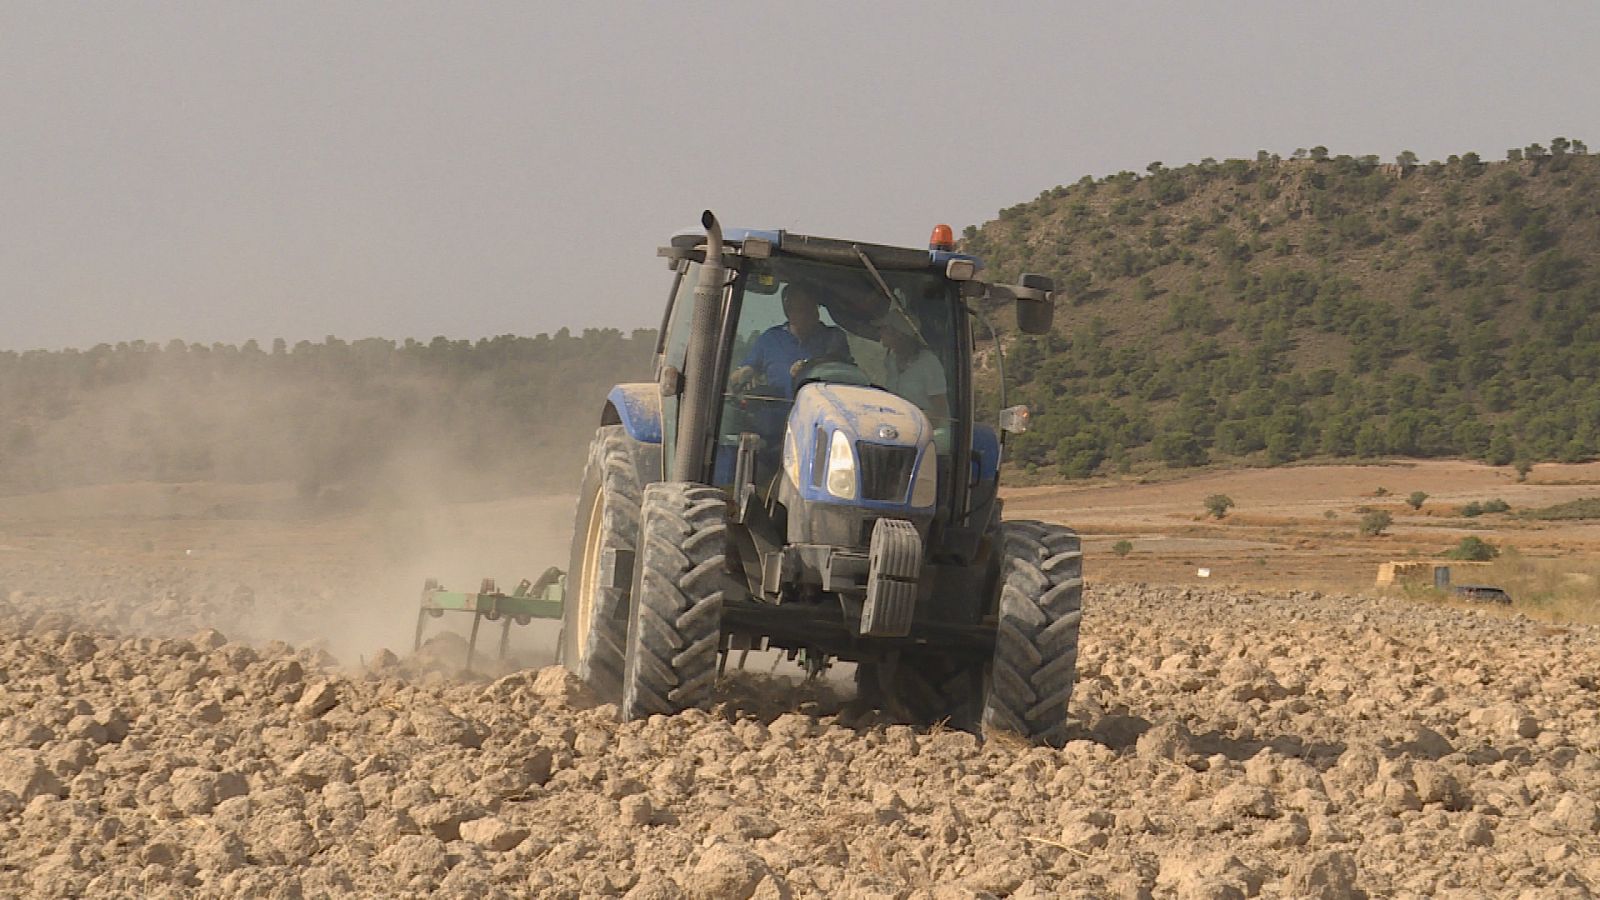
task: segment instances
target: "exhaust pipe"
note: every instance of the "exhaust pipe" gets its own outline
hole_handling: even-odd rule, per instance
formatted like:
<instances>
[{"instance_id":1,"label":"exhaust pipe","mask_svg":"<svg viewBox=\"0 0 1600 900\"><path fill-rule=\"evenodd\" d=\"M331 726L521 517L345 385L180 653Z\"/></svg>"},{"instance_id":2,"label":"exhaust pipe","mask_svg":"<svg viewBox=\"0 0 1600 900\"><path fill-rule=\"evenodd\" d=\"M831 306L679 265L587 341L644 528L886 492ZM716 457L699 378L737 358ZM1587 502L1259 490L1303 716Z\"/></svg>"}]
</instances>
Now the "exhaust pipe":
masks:
<instances>
[{"instance_id":1,"label":"exhaust pipe","mask_svg":"<svg viewBox=\"0 0 1600 900\"><path fill-rule=\"evenodd\" d=\"M678 437L671 475L673 481L700 481L714 441L711 431L711 415L717 386L713 383L716 344L720 327L720 303L725 277L722 262L723 242L721 226L711 210L702 213L702 223L707 235L705 258L694 293L694 305L685 365L685 389L680 405Z\"/></svg>"}]
</instances>

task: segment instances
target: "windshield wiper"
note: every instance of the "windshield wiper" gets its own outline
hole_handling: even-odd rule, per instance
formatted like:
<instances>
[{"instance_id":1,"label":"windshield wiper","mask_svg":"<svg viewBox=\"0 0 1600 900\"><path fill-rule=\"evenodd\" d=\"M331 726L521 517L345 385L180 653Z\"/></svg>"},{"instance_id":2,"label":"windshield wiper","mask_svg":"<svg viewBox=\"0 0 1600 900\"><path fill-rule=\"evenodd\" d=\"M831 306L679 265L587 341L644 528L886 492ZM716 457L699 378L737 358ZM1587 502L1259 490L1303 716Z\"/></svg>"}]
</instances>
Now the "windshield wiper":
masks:
<instances>
[{"instance_id":1,"label":"windshield wiper","mask_svg":"<svg viewBox=\"0 0 1600 900\"><path fill-rule=\"evenodd\" d=\"M926 342L923 338L915 321L911 316L898 296L891 291L871 259L859 245L852 245L852 249L866 268L875 284L882 294L889 302L891 308L901 316L919 342L926 346Z\"/></svg>"}]
</instances>

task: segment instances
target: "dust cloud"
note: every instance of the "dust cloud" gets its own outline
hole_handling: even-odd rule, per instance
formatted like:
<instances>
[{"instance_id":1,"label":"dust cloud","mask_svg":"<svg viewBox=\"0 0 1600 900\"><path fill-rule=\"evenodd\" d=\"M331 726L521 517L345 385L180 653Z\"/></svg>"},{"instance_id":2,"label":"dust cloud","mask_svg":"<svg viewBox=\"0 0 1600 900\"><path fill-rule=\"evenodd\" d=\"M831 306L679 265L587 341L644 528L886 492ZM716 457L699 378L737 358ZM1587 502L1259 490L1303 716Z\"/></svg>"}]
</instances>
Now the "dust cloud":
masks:
<instances>
[{"instance_id":1,"label":"dust cloud","mask_svg":"<svg viewBox=\"0 0 1600 900\"><path fill-rule=\"evenodd\" d=\"M55 360L74 374L0 367L1 406L19 413L0 453L0 597L119 632L174 637L212 627L252 644L275 640L322 649L347 665L359 665L384 650L409 654L422 585L430 576L455 589L473 589L486 577L507 589L553 565L565 569L575 499L570 495L595 415L517 416L516 391L487 377L442 376L397 359L291 363L295 355L219 353L217 358L167 353L148 359L112 352L90 364L74 353ZM522 664L549 663L555 646L555 624L514 628L513 657ZM428 635L465 630L469 616L429 621ZM496 650L498 624L480 638L479 652ZM590 407L598 408L603 392L580 384ZM135 363L145 366L135 374L117 370Z\"/></svg>"}]
</instances>

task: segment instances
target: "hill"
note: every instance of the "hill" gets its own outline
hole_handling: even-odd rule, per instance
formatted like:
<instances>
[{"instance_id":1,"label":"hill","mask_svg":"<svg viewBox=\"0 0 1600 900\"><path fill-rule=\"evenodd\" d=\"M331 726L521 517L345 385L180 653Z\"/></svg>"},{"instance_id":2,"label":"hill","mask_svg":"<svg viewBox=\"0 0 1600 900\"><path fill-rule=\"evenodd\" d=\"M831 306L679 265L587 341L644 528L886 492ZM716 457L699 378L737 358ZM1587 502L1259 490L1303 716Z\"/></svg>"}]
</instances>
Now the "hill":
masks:
<instances>
[{"instance_id":1,"label":"hill","mask_svg":"<svg viewBox=\"0 0 1600 900\"><path fill-rule=\"evenodd\" d=\"M1472 153L1422 165L1408 152L1392 163L1315 151L1169 168L1153 162L1143 176L1128 172L1053 189L964 234L964 248L983 255L1000 278L1031 270L1052 274L1066 297L1051 336L1013 338L1007 368L1035 412L1034 430L1013 445L1014 456L1040 475L1076 477L1158 461L1182 468L1216 459L1273 464L1313 458L1465 456L1491 462L1579 460L1600 456L1600 162L1580 141L1558 140L1508 152L1506 161L1487 163Z\"/></svg>"}]
</instances>

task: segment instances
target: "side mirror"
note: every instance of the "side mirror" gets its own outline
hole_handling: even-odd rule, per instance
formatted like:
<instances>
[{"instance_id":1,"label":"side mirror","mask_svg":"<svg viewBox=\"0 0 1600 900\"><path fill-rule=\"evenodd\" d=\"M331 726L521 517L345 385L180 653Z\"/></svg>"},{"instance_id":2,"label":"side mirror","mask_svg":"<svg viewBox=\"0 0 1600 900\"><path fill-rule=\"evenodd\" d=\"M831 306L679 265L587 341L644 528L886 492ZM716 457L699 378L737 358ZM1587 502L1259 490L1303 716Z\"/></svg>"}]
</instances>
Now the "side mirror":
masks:
<instances>
[{"instance_id":1,"label":"side mirror","mask_svg":"<svg viewBox=\"0 0 1600 900\"><path fill-rule=\"evenodd\" d=\"M1026 273L1021 276L1019 285L1012 290L1016 300L1018 329L1024 333L1038 335L1050 332L1053 321L1054 304L1052 279L1041 274Z\"/></svg>"}]
</instances>

